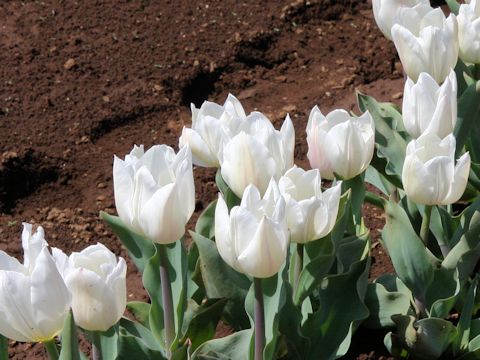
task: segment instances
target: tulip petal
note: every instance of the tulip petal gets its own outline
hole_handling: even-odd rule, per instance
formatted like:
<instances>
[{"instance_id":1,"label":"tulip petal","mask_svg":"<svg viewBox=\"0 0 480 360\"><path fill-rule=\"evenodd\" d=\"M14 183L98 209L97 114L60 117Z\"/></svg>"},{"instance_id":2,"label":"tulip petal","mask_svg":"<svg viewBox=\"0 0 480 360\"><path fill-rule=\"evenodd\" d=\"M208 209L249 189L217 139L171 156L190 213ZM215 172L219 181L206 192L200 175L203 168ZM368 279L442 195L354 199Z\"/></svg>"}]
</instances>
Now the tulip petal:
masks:
<instances>
[{"instance_id":1,"label":"tulip petal","mask_svg":"<svg viewBox=\"0 0 480 360\"><path fill-rule=\"evenodd\" d=\"M392 38L402 63L404 70L413 81L417 81L419 74L429 68L426 62L424 52L418 38L417 38L407 29L397 24L392 27Z\"/></svg>"},{"instance_id":2,"label":"tulip petal","mask_svg":"<svg viewBox=\"0 0 480 360\"><path fill-rule=\"evenodd\" d=\"M115 204L118 213L120 217L127 225L131 225L133 221L133 211L132 207L134 183L134 169L126 164L124 161L115 156L114 158L113 173L114 192Z\"/></svg>"},{"instance_id":3,"label":"tulip petal","mask_svg":"<svg viewBox=\"0 0 480 360\"><path fill-rule=\"evenodd\" d=\"M230 233L230 220L227 206L221 194L220 193L216 204L215 215L215 239L216 245L220 255L225 262L232 267L238 271L237 256L235 250L235 246L233 238Z\"/></svg>"},{"instance_id":4,"label":"tulip petal","mask_svg":"<svg viewBox=\"0 0 480 360\"><path fill-rule=\"evenodd\" d=\"M450 186L450 190L446 196L443 200L441 204L448 205L457 202L461 197L465 191L468 180L469 173L470 171L471 161L469 153L465 153L457 162L455 167L453 179Z\"/></svg>"}]
</instances>

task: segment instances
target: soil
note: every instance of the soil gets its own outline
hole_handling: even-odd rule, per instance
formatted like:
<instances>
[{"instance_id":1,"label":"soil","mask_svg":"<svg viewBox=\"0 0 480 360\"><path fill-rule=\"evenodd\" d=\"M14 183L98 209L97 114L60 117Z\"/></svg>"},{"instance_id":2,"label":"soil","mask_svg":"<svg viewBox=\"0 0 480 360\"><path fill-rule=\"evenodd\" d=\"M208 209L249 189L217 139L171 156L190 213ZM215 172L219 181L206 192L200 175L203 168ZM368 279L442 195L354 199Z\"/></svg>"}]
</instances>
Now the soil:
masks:
<instances>
[{"instance_id":1,"label":"soil","mask_svg":"<svg viewBox=\"0 0 480 360\"><path fill-rule=\"evenodd\" d=\"M402 69L393 45L381 35L374 22L370 3L364 0L272 1L266 2L225 0L221 2L124 0L85 1L63 0L27 1L3 0L0 5L0 199L0 249L21 259L20 224L24 221L45 227L48 242L69 252L79 250L90 244L102 242L119 255L126 256L119 242L97 216L100 210L115 214L111 171L113 154L123 156L136 144L152 145L161 143L176 146L183 126L191 123L190 102L199 106L206 99L222 103L229 92L237 96L248 112L257 109L267 114L277 127L289 112L296 130L296 163L307 169L305 129L309 112L317 103L324 113L338 107L355 111L355 90L367 93L382 101L401 102L403 86ZM389 356L382 344L383 335L361 328L354 337L352 349L345 359L385 359ZM384 220L379 211L366 206L365 215L373 236L373 264L371 278L394 270L377 239ZM217 195L213 169L196 168L195 172L197 197L196 215ZM41 345L12 343L8 354L15 359L39 359L47 357ZM128 299L147 299L133 264L129 263L128 284Z\"/></svg>"}]
</instances>

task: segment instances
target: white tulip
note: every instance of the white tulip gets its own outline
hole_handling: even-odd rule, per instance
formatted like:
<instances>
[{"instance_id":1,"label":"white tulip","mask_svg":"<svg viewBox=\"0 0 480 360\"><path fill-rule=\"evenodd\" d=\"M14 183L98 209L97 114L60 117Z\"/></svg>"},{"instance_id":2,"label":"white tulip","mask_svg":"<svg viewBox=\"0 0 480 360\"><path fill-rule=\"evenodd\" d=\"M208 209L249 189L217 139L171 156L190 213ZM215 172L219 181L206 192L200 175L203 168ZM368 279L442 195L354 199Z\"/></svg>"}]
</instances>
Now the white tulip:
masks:
<instances>
[{"instance_id":1,"label":"white tulip","mask_svg":"<svg viewBox=\"0 0 480 360\"><path fill-rule=\"evenodd\" d=\"M449 75L443 84L440 87L435 80L427 73L421 73L416 84L410 78L405 82L403 105L402 111L404 124L407 131L412 137L417 138L424 132L428 132L433 133L442 138L453 132L457 118L457 82L455 73L452 69Z\"/></svg>"},{"instance_id":2,"label":"white tulip","mask_svg":"<svg viewBox=\"0 0 480 360\"><path fill-rule=\"evenodd\" d=\"M459 13L457 17L458 25L459 57L465 62L476 64L480 64L480 0L473 0L468 4L464 4L460 5Z\"/></svg>"},{"instance_id":3,"label":"white tulip","mask_svg":"<svg viewBox=\"0 0 480 360\"><path fill-rule=\"evenodd\" d=\"M195 194L191 155L190 147L184 146L176 155L173 149L165 145L154 146L144 153L143 146L136 147L122 160L115 156L113 170L115 202L118 214L125 224L138 233L157 243L164 244L172 243L181 238L185 231L185 226L194 211L195 203Z\"/></svg>"},{"instance_id":4,"label":"white tulip","mask_svg":"<svg viewBox=\"0 0 480 360\"><path fill-rule=\"evenodd\" d=\"M399 20L400 21L392 27L392 38L394 42L405 72L413 81L417 81L420 73L427 72L434 78L437 83L442 83L449 74L451 69L455 67L458 58L457 23L456 17L452 14L445 20L444 16L440 9L436 9L424 15L424 17L408 16L412 14L405 9L403 11L403 21ZM402 17L400 12L398 19Z\"/></svg>"},{"instance_id":5,"label":"white tulip","mask_svg":"<svg viewBox=\"0 0 480 360\"><path fill-rule=\"evenodd\" d=\"M43 228L38 227L36 233L32 235L32 225L24 223L22 235L22 245L24 252L24 261L23 265L14 258L0 250L0 333L11 340L26 342L43 342L51 340L62 331L63 326L70 309L70 294L58 269L45 241Z\"/></svg>"},{"instance_id":6,"label":"white tulip","mask_svg":"<svg viewBox=\"0 0 480 360\"><path fill-rule=\"evenodd\" d=\"M373 0L372 2L375 21L382 32L384 36L391 40L391 29L395 22L395 19L399 9L406 7L408 8L413 7L419 3L429 5L429 0Z\"/></svg>"},{"instance_id":7,"label":"white tulip","mask_svg":"<svg viewBox=\"0 0 480 360\"><path fill-rule=\"evenodd\" d=\"M182 147L187 143L192 151L194 165L206 167L219 167L224 143L236 133L236 128L240 122L245 121L246 115L241 103L233 95L229 94L224 105L222 106L212 102L205 101L199 110L191 103L192 119L192 127L188 128L184 127L179 142L179 146Z\"/></svg>"},{"instance_id":8,"label":"white tulip","mask_svg":"<svg viewBox=\"0 0 480 360\"><path fill-rule=\"evenodd\" d=\"M341 193L341 182L322 193L320 173L318 169L306 171L295 166L286 172L284 176L279 179L279 189L285 200L286 204L286 214L287 222L290 232L290 238L292 242L300 243L304 243L322 238L332 231L335 224L338 212Z\"/></svg>"},{"instance_id":9,"label":"white tulip","mask_svg":"<svg viewBox=\"0 0 480 360\"><path fill-rule=\"evenodd\" d=\"M72 310L76 324L86 330L93 331L105 331L118 322L126 309L126 274L127 268L125 260L121 258L117 261L116 256L102 244L90 246L78 253L72 253L68 260L68 267L65 277L66 284L72 295Z\"/></svg>"},{"instance_id":10,"label":"white tulip","mask_svg":"<svg viewBox=\"0 0 480 360\"><path fill-rule=\"evenodd\" d=\"M373 119L367 110L361 117L352 117L346 110L335 110L324 116L316 105L311 111L306 129L307 133L308 151L307 156L310 162L311 167L319 169L323 178L332 179L335 177L334 173L339 175L345 179L351 179L366 170L373 156L375 131Z\"/></svg>"},{"instance_id":11,"label":"white tulip","mask_svg":"<svg viewBox=\"0 0 480 360\"><path fill-rule=\"evenodd\" d=\"M430 205L447 205L458 201L463 194L467 184L470 168L470 158L469 153L465 153L455 164L455 138L452 133L442 140L434 134L426 133L417 139L410 142L407 146L405 160L402 173L402 180L405 192L409 199L419 204Z\"/></svg>"},{"instance_id":12,"label":"white tulip","mask_svg":"<svg viewBox=\"0 0 480 360\"><path fill-rule=\"evenodd\" d=\"M236 195L240 198L247 186L251 184L255 185L262 195L265 192L271 178L279 179L293 164L294 144L294 127L288 114L280 130L275 130L269 119L259 112L252 112L239 127L239 133L225 144L221 161L221 171L222 177Z\"/></svg>"},{"instance_id":13,"label":"white tulip","mask_svg":"<svg viewBox=\"0 0 480 360\"><path fill-rule=\"evenodd\" d=\"M264 197L262 199L257 188L251 184L245 189L240 206L233 207L229 214L227 206L222 196L220 194L215 211L215 239L218 250L223 260L237 271L258 278L265 278L270 277L277 273L285 261L289 243L288 232L285 216L285 202L280 193L276 182L272 179Z\"/></svg>"}]
</instances>

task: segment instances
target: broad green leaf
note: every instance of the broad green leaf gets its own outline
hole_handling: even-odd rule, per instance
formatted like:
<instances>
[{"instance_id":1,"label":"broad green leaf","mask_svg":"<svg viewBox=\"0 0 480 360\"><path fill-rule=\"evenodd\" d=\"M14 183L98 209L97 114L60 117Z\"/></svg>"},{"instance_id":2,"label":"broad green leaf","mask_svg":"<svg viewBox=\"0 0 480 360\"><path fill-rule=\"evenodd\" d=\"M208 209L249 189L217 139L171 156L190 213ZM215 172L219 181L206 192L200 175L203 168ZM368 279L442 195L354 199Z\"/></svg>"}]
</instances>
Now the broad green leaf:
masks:
<instances>
[{"instance_id":1,"label":"broad green leaf","mask_svg":"<svg viewBox=\"0 0 480 360\"><path fill-rule=\"evenodd\" d=\"M102 211L99 216L110 226L115 234L119 237L123 244L127 249L129 255L139 270L143 272L147 261L155 254L155 248L152 242L144 237L136 233L126 226L119 217L110 215Z\"/></svg>"},{"instance_id":2,"label":"broad green leaf","mask_svg":"<svg viewBox=\"0 0 480 360\"><path fill-rule=\"evenodd\" d=\"M377 162L373 161L372 165L392 183L398 187L402 187L401 180L401 176L405 155L407 140L407 135L404 130L402 118L400 113L392 104L384 103L379 103L372 97L357 93L357 99L359 107L362 112L369 111L375 123L375 139L377 151L375 155L380 161ZM381 161L383 158L386 163Z\"/></svg>"},{"instance_id":3,"label":"broad green leaf","mask_svg":"<svg viewBox=\"0 0 480 360\"><path fill-rule=\"evenodd\" d=\"M122 335L119 337L118 348L118 355L116 359L117 360L148 359L151 360L168 360L160 351L149 348L142 340L142 339L134 336Z\"/></svg>"},{"instance_id":4,"label":"broad green leaf","mask_svg":"<svg viewBox=\"0 0 480 360\"><path fill-rule=\"evenodd\" d=\"M470 285L468 293L465 300L457 327L458 335L455 340L453 347L453 351L455 356L459 355L458 354L467 350L469 346L471 330L471 318L473 314L474 308L474 303L477 291L478 281L478 276Z\"/></svg>"},{"instance_id":5,"label":"broad green leaf","mask_svg":"<svg viewBox=\"0 0 480 360\"><path fill-rule=\"evenodd\" d=\"M384 195L389 196L395 188L389 181L372 166L369 166L366 171L365 174L365 182L367 182L371 184L381 191Z\"/></svg>"},{"instance_id":6,"label":"broad green leaf","mask_svg":"<svg viewBox=\"0 0 480 360\"><path fill-rule=\"evenodd\" d=\"M369 267L369 257L366 257L353 264L348 272L341 274L327 276L323 281L319 293L319 308L309 316L303 327L302 332L309 338L310 346L306 351L305 359L333 359L339 357L345 348L345 341L349 342L352 332L352 325L355 329L359 322L368 317L369 313L367 308L363 302L367 284ZM369 243L365 244L368 248Z\"/></svg>"},{"instance_id":7,"label":"broad green leaf","mask_svg":"<svg viewBox=\"0 0 480 360\"><path fill-rule=\"evenodd\" d=\"M390 201L385 204L386 214L386 224L382 232L382 238L387 249L395 270L399 277L413 293L416 298L424 302L426 297L426 291L433 279L434 274L433 269L432 259L422 241L415 232L404 210L397 204Z\"/></svg>"},{"instance_id":8,"label":"broad green leaf","mask_svg":"<svg viewBox=\"0 0 480 360\"><path fill-rule=\"evenodd\" d=\"M364 324L368 327L376 329L379 329L396 326L392 319L392 315L408 315L411 311L411 303L412 299L410 291L389 291L381 282L377 282L368 285L367 291L365 299L365 303L369 309L370 315Z\"/></svg>"},{"instance_id":9,"label":"broad green leaf","mask_svg":"<svg viewBox=\"0 0 480 360\"><path fill-rule=\"evenodd\" d=\"M480 146L477 135L480 135L480 126L479 122L480 114L480 82L471 85L467 88L458 100L458 117L455 126L454 133L456 140L456 155L459 156L462 152L464 145L468 143L471 157L474 162L480 162Z\"/></svg>"},{"instance_id":10,"label":"broad green leaf","mask_svg":"<svg viewBox=\"0 0 480 360\"><path fill-rule=\"evenodd\" d=\"M248 329L240 331L228 336L218 339L211 340L204 343L193 353L192 360L250 360L252 356L250 346L251 340L253 333L253 329Z\"/></svg>"},{"instance_id":11,"label":"broad green leaf","mask_svg":"<svg viewBox=\"0 0 480 360\"><path fill-rule=\"evenodd\" d=\"M61 346L61 350L59 360L80 360L81 357L80 354L77 335L76 326L74 321L72 312L70 311L65 321L64 326L62 332ZM7 359L8 357L8 342L7 344Z\"/></svg>"},{"instance_id":12,"label":"broad green leaf","mask_svg":"<svg viewBox=\"0 0 480 360\"><path fill-rule=\"evenodd\" d=\"M420 319L414 324L417 328L417 339L413 351L416 357L423 359L438 359L452 344L457 334L456 329L452 323L446 320L435 318Z\"/></svg>"},{"instance_id":13,"label":"broad green leaf","mask_svg":"<svg viewBox=\"0 0 480 360\"><path fill-rule=\"evenodd\" d=\"M442 244L446 246L451 247L451 239L455 230L456 224L456 220L450 216L450 214L443 207L437 206L433 206L432 208L430 224L429 228L435 237L439 245Z\"/></svg>"},{"instance_id":14,"label":"broad green leaf","mask_svg":"<svg viewBox=\"0 0 480 360\"><path fill-rule=\"evenodd\" d=\"M96 345L100 350L102 355L102 359L116 359L118 354L118 333L117 326L113 326L105 332L97 333L96 336L92 336L90 331L90 336L91 342L96 344Z\"/></svg>"},{"instance_id":15,"label":"broad green leaf","mask_svg":"<svg viewBox=\"0 0 480 360\"><path fill-rule=\"evenodd\" d=\"M244 300L250 287L251 281L244 275L237 272L223 261L217 249L215 242L191 231L190 233L199 251L199 262L202 285L209 299L217 299L224 298L230 300L225 309L227 320L233 328L236 326L240 328L248 326L248 319L244 311Z\"/></svg>"},{"instance_id":16,"label":"broad green leaf","mask_svg":"<svg viewBox=\"0 0 480 360\"><path fill-rule=\"evenodd\" d=\"M126 318L122 318L119 323L118 348L119 356L122 351L121 344L126 337L133 337L137 339L140 344L153 351L161 353L164 358L165 356L165 352L163 344L159 343L153 333L147 328L139 323L130 320ZM130 345L133 343L129 340L128 343ZM129 354L128 353L123 355L125 356Z\"/></svg>"},{"instance_id":17,"label":"broad green leaf","mask_svg":"<svg viewBox=\"0 0 480 360\"><path fill-rule=\"evenodd\" d=\"M207 238L212 239L215 235L215 228L214 221L215 211L217 200L214 200L205 208L199 217L196 223L195 228L195 232Z\"/></svg>"},{"instance_id":18,"label":"broad green leaf","mask_svg":"<svg viewBox=\"0 0 480 360\"><path fill-rule=\"evenodd\" d=\"M151 304L142 302L140 301L132 301L127 303L127 309L134 315L135 319L141 323L144 326L148 328L149 326L149 315L151 308Z\"/></svg>"},{"instance_id":19,"label":"broad green leaf","mask_svg":"<svg viewBox=\"0 0 480 360\"><path fill-rule=\"evenodd\" d=\"M185 343L189 338L190 342L190 350L193 351L204 342L213 338L215 334L217 324L220 319L222 312L226 303L226 299L207 301L200 306L190 299L188 306L182 330L182 338L181 343Z\"/></svg>"},{"instance_id":20,"label":"broad green leaf","mask_svg":"<svg viewBox=\"0 0 480 360\"><path fill-rule=\"evenodd\" d=\"M457 98L460 98L468 87L469 85L469 79L471 79L471 71L469 67L460 59L458 59L455 67L454 70L456 74L457 80Z\"/></svg>"},{"instance_id":21,"label":"broad green leaf","mask_svg":"<svg viewBox=\"0 0 480 360\"><path fill-rule=\"evenodd\" d=\"M461 287L459 282L457 269L447 269L443 267L434 268L434 273L433 278L427 289L425 303L430 317L445 318L448 316L456 301Z\"/></svg>"},{"instance_id":22,"label":"broad green leaf","mask_svg":"<svg viewBox=\"0 0 480 360\"><path fill-rule=\"evenodd\" d=\"M233 207L239 205L241 201L229 187L222 177L220 169L219 168L217 172L215 178L217 186L221 192L223 196L229 210Z\"/></svg>"},{"instance_id":23,"label":"broad green leaf","mask_svg":"<svg viewBox=\"0 0 480 360\"><path fill-rule=\"evenodd\" d=\"M350 198L350 205L352 210L352 214L357 225L361 223L362 211L362 206L364 202L365 196L365 191L364 174L360 174L351 179L342 181L342 189L344 194L348 189L351 189Z\"/></svg>"},{"instance_id":24,"label":"broad green leaf","mask_svg":"<svg viewBox=\"0 0 480 360\"><path fill-rule=\"evenodd\" d=\"M365 246L369 241L370 237L368 229L364 228L362 233L344 238L337 246L336 254L337 260L337 272L341 273L349 271L350 267L354 265L359 259L363 259L368 254L369 248Z\"/></svg>"},{"instance_id":25,"label":"broad green leaf","mask_svg":"<svg viewBox=\"0 0 480 360\"><path fill-rule=\"evenodd\" d=\"M8 339L1 335L0 336L0 360L8 360Z\"/></svg>"},{"instance_id":26,"label":"broad green leaf","mask_svg":"<svg viewBox=\"0 0 480 360\"><path fill-rule=\"evenodd\" d=\"M265 333L265 337L264 360L275 360L278 340L278 331L280 319L280 315L286 302L286 289L284 277L281 275L283 271L287 271L285 266L279 273L269 278L261 279L264 307ZM250 317L253 328L254 310L254 286L252 285L245 301L245 308Z\"/></svg>"}]
</instances>

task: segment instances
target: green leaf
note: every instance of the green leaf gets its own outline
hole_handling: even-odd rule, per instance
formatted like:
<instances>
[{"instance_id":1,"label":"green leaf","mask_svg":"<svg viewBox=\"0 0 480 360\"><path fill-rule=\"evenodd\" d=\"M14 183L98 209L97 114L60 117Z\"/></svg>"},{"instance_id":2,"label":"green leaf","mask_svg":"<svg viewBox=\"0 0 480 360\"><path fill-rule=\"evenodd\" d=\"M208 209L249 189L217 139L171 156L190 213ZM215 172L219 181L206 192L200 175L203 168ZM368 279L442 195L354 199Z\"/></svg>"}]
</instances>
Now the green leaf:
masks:
<instances>
[{"instance_id":1,"label":"green leaf","mask_svg":"<svg viewBox=\"0 0 480 360\"><path fill-rule=\"evenodd\" d=\"M442 319L434 318L426 318L428 319L423 319L416 322L417 332L417 340L413 349L416 356L425 359L438 359L453 342L457 334L456 329L451 322Z\"/></svg>"},{"instance_id":2,"label":"green leaf","mask_svg":"<svg viewBox=\"0 0 480 360\"><path fill-rule=\"evenodd\" d=\"M455 340L453 347L454 355L456 356L460 353L464 352L468 349L470 340L471 326L471 318L473 314L474 308L474 304L477 291L478 281L478 276L470 285L468 293L465 300L457 327L458 335Z\"/></svg>"},{"instance_id":3,"label":"green leaf","mask_svg":"<svg viewBox=\"0 0 480 360\"><path fill-rule=\"evenodd\" d=\"M115 234L119 237L123 244L127 249L129 255L141 273L143 272L147 261L155 254L155 248L152 242L144 237L136 233L126 226L119 217L110 215L102 211L100 214L101 218L110 226Z\"/></svg>"},{"instance_id":4,"label":"green leaf","mask_svg":"<svg viewBox=\"0 0 480 360\"><path fill-rule=\"evenodd\" d=\"M215 211L217 200L213 200L201 214L197 220L195 228L195 232L207 238L212 239L215 235L215 228L214 223Z\"/></svg>"},{"instance_id":5,"label":"green leaf","mask_svg":"<svg viewBox=\"0 0 480 360\"><path fill-rule=\"evenodd\" d=\"M386 214L386 224L382 232L382 238L387 249L392 262L398 276L412 292L416 298L423 302L425 301L426 291L433 279L434 274L433 270L432 257L424 246L422 241L415 232L404 210L396 203L390 201L385 204Z\"/></svg>"},{"instance_id":6,"label":"green leaf","mask_svg":"<svg viewBox=\"0 0 480 360\"><path fill-rule=\"evenodd\" d=\"M460 6L460 4L455 0L446 0L446 2L450 9L453 14L458 15L459 10Z\"/></svg>"},{"instance_id":7,"label":"green leaf","mask_svg":"<svg viewBox=\"0 0 480 360\"><path fill-rule=\"evenodd\" d=\"M354 263L348 272L341 274L327 276L323 281L319 293L319 308L309 316L302 329L303 334L309 338L310 346L306 351L305 359L331 359L341 357L346 350L345 344L349 344L352 331L360 322L369 316L369 312L363 301L367 285L370 260L368 256ZM368 241L366 247L370 246Z\"/></svg>"},{"instance_id":8,"label":"green leaf","mask_svg":"<svg viewBox=\"0 0 480 360\"><path fill-rule=\"evenodd\" d=\"M375 156L380 161L373 161L372 165L393 184L398 187L402 188L401 176L405 155L408 136L404 130L402 118L400 112L392 104L384 103L379 103L372 97L364 95L358 92L357 99L359 107L362 112L369 111L375 123L375 140L377 150Z\"/></svg>"},{"instance_id":9,"label":"green leaf","mask_svg":"<svg viewBox=\"0 0 480 360\"><path fill-rule=\"evenodd\" d=\"M151 304L146 303L138 301L130 301L132 302L128 302L126 307L134 316L137 321L138 321L144 326L148 328L149 324L149 315L151 308Z\"/></svg>"},{"instance_id":10,"label":"green leaf","mask_svg":"<svg viewBox=\"0 0 480 360\"><path fill-rule=\"evenodd\" d=\"M480 125L478 121L480 114L480 82L469 85L458 101L458 117L455 126L454 133L456 140L456 155L459 156L462 152L463 146L468 143L471 157L474 162L480 162L480 146L478 143L478 136L480 129Z\"/></svg>"},{"instance_id":11,"label":"green leaf","mask_svg":"<svg viewBox=\"0 0 480 360\"><path fill-rule=\"evenodd\" d=\"M0 360L8 360L8 339L6 338L0 334Z\"/></svg>"},{"instance_id":12,"label":"green leaf","mask_svg":"<svg viewBox=\"0 0 480 360\"><path fill-rule=\"evenodd\" d=\"M251 353L250 344L253 333L253 329L249 329L240 331L228 336L218 339L211 340L204 343L193 353L192 360L249 360L251 357Z\"/></svg>"},{"instance_id":13,"label":"green leaf","mask_svg":"<svg viewBox=\"0 0 480 360\"><path fill-rule=\"evenodd\" d=\"M244 310L244 301L250 287L251 281L244 275L237 272L223 261L217 249L215 242L196 233L190 232L192 238L199 250L199 264L202 284L209 299L217 299L224 298L230 300L226 307L226 319L232 327L244 327L248 326L248 319Z\"/></svg>"},{"instance_id":14,"label":"green leaf","mask_svg":"<svg viewBox=\"0 0 480 360\"><path fill-rule=\"evenodd\" d=\"M241 201L241 200L229 187L222 177L220 169L219 168L217 172L215 178L217 186L221 192L223 196L229 210L235 206L239 205Z\"/></svg>"},{"instance_id":15,"label":"green leaf","mask_svg":"<svg viewBox=\"0 0 480 360\"><path fill-rule=\"evenodd\" d=\"M134 322L126 318L122 318L119 323L118 351L120 357L122 350L122 342L127 338L133 337L136 341L128 340L126 346L131 346L137 341L142 349L144 347L157 353L157 352L164 358L166 357L164 349L162 343L159 343L153 333L146 327L140 324L141 323ZM128 353L124 353L123 356L128 356ZM131 359L136 358L132 356Z\"/></svg>"},{"instance_id":16,"label":"green leaf","mask_svg":"<svg viewBox=\"0 0 480 360\"><path fill-rule=\"evenodd\" d=\"M89 339L91 343L96 345L99 350L101 351L102 359L116 359L118 354L118 326L114 326L104 332L86 332Z\"/></svg>"},{"instance_id":17,"label":"green leaf","mask_svg":"<svg viewBox=\"0 0 480 360\"><path fill-rule=\"evenodd\" d=\"M78 340L77 336L76 327L71 310L65 320L64 326L62 332L61 346L61 350L59 360L80 360L80 353L78 345Z\"/></svg>"},{"instance_id":18,"label":"green leaf","mask_svg":"<svg viewBox=\"0 0 480 360\"><path fill-rule=\"evenodd\" d=\"M395 190L395 187L388 181L386 177L379 173L373 166L369 166L366 171L365 174L365 182L367 182L373 185L385 195L388 196Z\"/></svg>"},{"instance_id":19,"label":"green leaf","mask_svg":"<svg viewBox=\"0 0 480 360\"><path fill-rule=\"evenodd\" d=\"M366 246L370 239L369 230L363 227L362 232L359 232L359 234L350 236L344 238L340 243L336 244L337 249L336 251L337 263L337 267L338 273L342 273L347 271L360 259L364 259L367 255L369 250Z\"/></svg>"},{"instance_id":20,"label":"green leaf","mask_svg":"<svg viewBox=\"0 0 480 360\"><path fill-rule=\"evenodd\" d=\"M192 300L189 301L187 311L185 315L185 319L182 330L183 337L180 343L185 343L189 339L191 343L190 350L193 351L200 345L206 341L211 339L215 336L216 327L220 318L227 300L225 298L220 300L216 300L208 301L199 306Z\"/></svg>"},{"instance_id":21,"label":"green leaf","mask_svg":"<svg viewBox=\"0 0 480 360\"><path fill-rule=\"evenodd\" d=\"M350 198L350 203L352 214L357 225L361 223L362 213L362 208L365 198L365 191L364 174L360 174L354 178L342 181L342 189L344 194L348 189L351 189Z\"/></svg>"},{"instance_id":22,"label":"green leaf","mask_svg":"<svg viewBox=\"0 0 480 360\"><path fill-rule=\"evenodd\" d=\"M264 307L265 333L265 346L263 354L265 360L273 360L277 358L276 354L278 339L278 331L280 318L280 314L286 302L286 291L285 280L286 274L282 275L283 271L287 271L285 265L284 268L277 274L269 278L261 279ZM254 311L254 286L252 285L245 301L245 308L250 317L253 327Z\"/></svg>"},{"instance_id":23,"label":"green leaf","mask_svg":"<svg viewBox=\"0 0 480 360\"><path fill-rule=\"evenodd\" d=\"M391 319L393 315L409 315L411 311L412 294L408 289L401 281L393 275L384 275L376 280L376 282L368 285L367 291L365 299L365 303L369 309L370 317L363 323L368 327L378 329L386 328L395 326L395 322Z\"/></svg>"},{"instance_id":24,"label":"green leaf","mask_svg":"<svg viewBox=\"0 0 480 360\"><path fill-rule=\"evenodd\" d=\"M123 335L119 337L118 352L117 360L147 359L152 360L168 360L160 351L149 348L142 340L143 339L133 336Z\"/></svg>"},{"instance_id":25,"label":"green leaf","mask_svg":"<svg viewBox=\"0 0 480 360\"><path fill-rule=\"evenodd\" d=\"M430 317L446 318L456 302L461 287L459 282L457 269L447 269L443 267L434 268L433 279L429 285L426 293L425 304L429 312Z\"/></svg>"}]
</instances>

